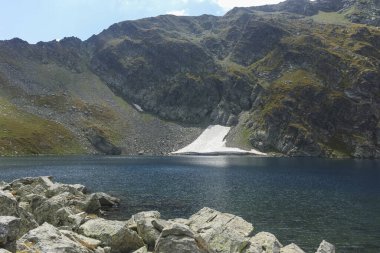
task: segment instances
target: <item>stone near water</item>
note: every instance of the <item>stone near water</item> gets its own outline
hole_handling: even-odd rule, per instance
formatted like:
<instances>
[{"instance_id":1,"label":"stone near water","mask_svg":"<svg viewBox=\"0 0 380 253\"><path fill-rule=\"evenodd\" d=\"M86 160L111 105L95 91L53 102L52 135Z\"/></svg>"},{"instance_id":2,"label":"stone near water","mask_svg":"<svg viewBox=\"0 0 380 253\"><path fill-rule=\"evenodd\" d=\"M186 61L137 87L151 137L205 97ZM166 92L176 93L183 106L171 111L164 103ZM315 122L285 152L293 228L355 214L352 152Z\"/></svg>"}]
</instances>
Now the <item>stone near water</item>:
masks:
<instances>
[{"instance_id":1,"label":"stone near water","mask_svg":"<svg viewBox=\"0 0 380 253\"><path fill-rule=\"evenodd\" d=\"M97 218L88 221L79 227L79 233L84 235L101 241L102 245L106 245L111 247L111 253L120 253L127 252L138 249L144 246L144 242L142 238L134 231L128 228L127 223L122 221L116 221L106 220L101 218Z\"/></svg>"},{"instance_id":2,"label":"stone near water","mask_svg":"<svg viewBox=\"0 0 380 253\"><path fill-rule=\"evenodd\" d=\"M319 247L316 253L335 253L335 246L328 242L324 240L323 240L319 246Z\"/></svg>"},{"instance_id":3,"label":"stone near water","mask_svg":"<svg viewBox=\"0 0 380 253\"><path fill-rule=\"evenodd\" d=\"M265 232L260 232L250 239L251 246L252 245L256 245L262 248L264 253L279 253L281 248L283 247L283 246L273 234Z\"/></svg>"},{"instance_id":4,"label":"stone near water","mask_svg":"<svg viewBox=\"0 0 380 253\"><path fill-rule=\"evenodd\" d=\"M90 253L95 252L95 248L87 247L88 245L71 240L56 228L48 223L44 223L39 227L30 231L19 239L17 242L17 251L28 253L41 252L59 252L82 253Z\"/></svg>"},{"instance_id":5,"label":"stone near water","mask_svg":"<svg viewBox=\"0 0 380 253\"><path fill-rule=\"evenodd\" d=\"M156 244L155 251L157 253L181 252L184 253L199 253L208 252L204 249L200 248L200 244L196 241L194 232L187 226L182 224L177 224L175 223L167 227L164 228Z\"/></svg>"},{"instance_id":6,"label":"stone near water","mask_svg":"<svg viewBox=\"0 0 380 253\"><path fill-rule=\"evenodd\" d=\"M282 248L281 247L280 253L305 253L300 247L293 243L292 243L288 245Z\"/></svg>"},{"instance_id":7,"label":"stone near water","mask_svg":"<svg viewBox=\"0 0 380 253\"><path fill-rule=\"evenodd\" d=\"M99 217L101 208L114 206L119 204L119 200L104 193L85 194L85 186L54 183L51 177L22 178L9 183L0 183L4 186L0 192L0 248L0 253L13 252L18 251L27 253L44 252L91 253L119 253L123 252L146 253L150 252L163 253L179 252L184 253L275 253L303 253L304 251L295 244L291 244L284 247L273 234L262 232L252 236L253 228L252 224L237 216L221 212L205 207L187 219L180 218L168 220L162 220L159 212L155 211L140 212L132 216L130 220L126 221L107 220ZM316 253L335 253L335 246L323 240ZM93 212L98 214L89 214Z\"/></svg>"},{"instance_id":8,"label":"stone near water","mask_svg":"<svg viewBox=\"0 0 380 253\"><path fill-rule=\"evenodd\" d=\"M224 213L208 208L204 208L190 217L190 228L200 235L201 241L200 241L206 248L215 250L218 252L240 252L249 245L249 237L253 231L253 226L241 218L231 214Z\"/></svg>"}]
</instances>

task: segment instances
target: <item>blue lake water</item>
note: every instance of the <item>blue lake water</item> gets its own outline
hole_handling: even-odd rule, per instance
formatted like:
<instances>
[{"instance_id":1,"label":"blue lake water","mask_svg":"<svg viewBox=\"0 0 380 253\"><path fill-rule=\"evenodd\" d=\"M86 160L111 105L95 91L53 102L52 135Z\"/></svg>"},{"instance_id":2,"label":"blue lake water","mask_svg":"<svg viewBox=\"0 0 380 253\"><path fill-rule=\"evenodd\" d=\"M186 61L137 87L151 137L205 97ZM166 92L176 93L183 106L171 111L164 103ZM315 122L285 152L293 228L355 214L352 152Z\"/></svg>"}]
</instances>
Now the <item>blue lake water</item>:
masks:
<instances>
[{"instance_id":1,"label":"blue lake water","mask_svg":"<svg viewBox=\"0 0 380 253\"><path fill-rule=\"evenodd\" d=\"M195 157L197 156L175 157L100 157L86 156L76 157L0 158L0 181L10 181L17 178L29 176L52 175L56 181L68 183L80 183L86 185L92 191L104 191L123 199L120 209L110 213L110 218L127 219L136 212L147 210L158 210L164 218L187 217L206 206L241 216L255 226L256 231L267 231L275 234L283 244L294 242L306 251L314 253L319 243L324 239L336 245L337 252L380 253L380 161L370 160L330 160L311 158L262 158L239 156Z\"/></svg>"}]
</instances>

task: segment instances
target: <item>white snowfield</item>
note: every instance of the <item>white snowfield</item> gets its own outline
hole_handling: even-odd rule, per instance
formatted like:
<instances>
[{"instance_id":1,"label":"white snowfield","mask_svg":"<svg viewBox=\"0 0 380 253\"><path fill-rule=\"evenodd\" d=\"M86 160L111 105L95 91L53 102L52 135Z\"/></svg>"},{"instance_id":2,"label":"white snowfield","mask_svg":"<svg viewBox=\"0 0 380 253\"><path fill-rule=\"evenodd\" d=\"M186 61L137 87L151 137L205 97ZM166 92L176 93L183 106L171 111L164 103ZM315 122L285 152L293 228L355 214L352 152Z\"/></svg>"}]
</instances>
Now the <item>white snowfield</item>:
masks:
<instances>
[{"instance_id":1,"label":"white snowfield","mask_svg":"<svg viewBox=\"0 0 380 253\"><path fill-rule=\"evenodd\" d=\"M140 112L144 112L144 111L141 106L140 106L137 104L133 104L133 105L136 109L136 110Z\"/></svg>"},{"instance_id":2,"label":"white snowfield","mask_svg":"<svg viewBox=\"0 0 380 253\"><path fill-rule=\"evenodd\" d=\"M219 125L212 125L207 127L203 132L197 139L187 146L183 148L171 153L174 154L245 154L266 155L266 153L263 153L254 149L250 150L243 150L238 148L226 147L226 142L225 138L230 131L230 127L227 127Z\"/></svg>"}]
</instances>

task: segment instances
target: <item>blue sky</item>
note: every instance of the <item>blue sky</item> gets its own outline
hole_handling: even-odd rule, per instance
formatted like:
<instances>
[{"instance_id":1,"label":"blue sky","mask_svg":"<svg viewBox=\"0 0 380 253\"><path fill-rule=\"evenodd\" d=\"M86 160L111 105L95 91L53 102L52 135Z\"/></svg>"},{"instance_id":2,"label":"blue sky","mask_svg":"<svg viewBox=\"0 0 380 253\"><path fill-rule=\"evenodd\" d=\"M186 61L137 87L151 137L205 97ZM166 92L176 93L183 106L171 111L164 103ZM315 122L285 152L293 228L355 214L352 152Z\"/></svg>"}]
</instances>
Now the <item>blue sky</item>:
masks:
<instances>
[{"instance_id":1,"label":"blue sky","mask_svg":"<svg viewBox=\"0 0 380 253\"><path fill-rule=\"evenodd\" d=\"M49 41L70 36L76 36L83 40L102 31L114 23L126 20L131 20L164 14L185 15L199 15L203 14L222 15L227 11L235 6L250 6L277 3L282 0L0 0L1 5L0 14L0 40L10 39L16 37L18 37L31 43L35 43L39 41Z\"/></svg>"}]
</instances>

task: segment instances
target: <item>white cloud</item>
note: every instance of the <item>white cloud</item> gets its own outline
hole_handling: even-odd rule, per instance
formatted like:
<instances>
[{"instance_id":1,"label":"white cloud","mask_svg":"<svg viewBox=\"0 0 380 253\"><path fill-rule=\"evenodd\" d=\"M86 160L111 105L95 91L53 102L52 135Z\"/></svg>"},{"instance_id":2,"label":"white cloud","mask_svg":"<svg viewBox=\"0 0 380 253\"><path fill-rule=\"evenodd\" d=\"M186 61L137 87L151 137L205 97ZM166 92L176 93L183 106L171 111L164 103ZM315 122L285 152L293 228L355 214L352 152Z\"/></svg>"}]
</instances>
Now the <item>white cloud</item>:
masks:
<instances>
[{"instance_id":1,"label":"white cloud","mask_svg":"<svg viewBox=\"0 0 380 253\"><path fill-rule=\"evenodd\" d=\"M243 7L258 6L268 4L275 4L283 1L285 0L213 0L213 1L226 11L231 9L235 7Z\"/></svg>"},{"instance_id":2,"label":"white cloud","mask_svg":"<svg viewBox=\"0 0 380 253\"><path fill-rule=\"evenodd\" d=\"M165 14L168 14L178 16L183 16L188 15L186 11L187 10L181 9L183 10L176 10L170 11Z\"/></svg>"}]
</instances>

